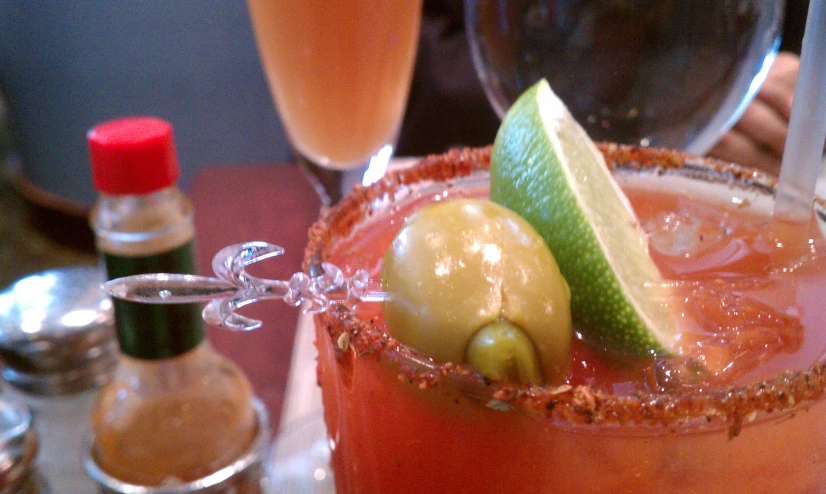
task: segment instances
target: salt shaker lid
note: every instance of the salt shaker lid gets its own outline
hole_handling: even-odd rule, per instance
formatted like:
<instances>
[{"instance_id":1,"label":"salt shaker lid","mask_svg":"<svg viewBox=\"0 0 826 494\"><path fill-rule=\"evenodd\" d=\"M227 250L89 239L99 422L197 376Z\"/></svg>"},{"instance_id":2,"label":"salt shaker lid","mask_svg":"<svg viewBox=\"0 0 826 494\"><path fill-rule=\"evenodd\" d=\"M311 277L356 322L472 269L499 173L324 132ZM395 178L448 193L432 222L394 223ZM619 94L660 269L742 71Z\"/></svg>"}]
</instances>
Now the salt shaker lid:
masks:
<instances>
[{"instance_id":1,"label":"salt shaker lid","mask_svg":"<svg viewBox=\"0 0 826 494\"><path fill-rule=\"evenodd\" d=\"M105 277L99 269L91 266L77 266L49 270L24 277L0 293L0 356L4 364L2 372L4 378L17 389L38 394L60 394L84 390L105 382L116 362L117 352L112 304L100 287Z\"/></svg>"}]
</instances>

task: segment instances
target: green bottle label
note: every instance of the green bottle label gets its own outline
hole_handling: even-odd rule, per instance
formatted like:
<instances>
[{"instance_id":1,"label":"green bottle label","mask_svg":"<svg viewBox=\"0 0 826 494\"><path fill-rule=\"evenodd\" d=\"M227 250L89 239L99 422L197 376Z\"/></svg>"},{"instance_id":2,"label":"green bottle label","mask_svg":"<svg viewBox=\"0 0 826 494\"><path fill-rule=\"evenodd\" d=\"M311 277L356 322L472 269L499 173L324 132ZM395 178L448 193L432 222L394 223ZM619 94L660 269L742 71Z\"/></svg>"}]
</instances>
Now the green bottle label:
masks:
<instances>
[{"instance_id":1,"label":"green bottle label","mask_svg":"<svg viewBox=\"0 0 826 494\"><path fill-rule=\"evenodd\" d=\"M192 349L204 339L204 326L201 316L202 308L200 304L166 304L162 305L146 304L113 299L116 326L121 350L124 354L141 359L165 359L179 355ZM163 253L144 256L127 256L103 253L108 279L112 279L136 274L155 273L178 273L191 274L195 272L195 259L192 240L177 248Z\"/></svg>"}]
</instances>

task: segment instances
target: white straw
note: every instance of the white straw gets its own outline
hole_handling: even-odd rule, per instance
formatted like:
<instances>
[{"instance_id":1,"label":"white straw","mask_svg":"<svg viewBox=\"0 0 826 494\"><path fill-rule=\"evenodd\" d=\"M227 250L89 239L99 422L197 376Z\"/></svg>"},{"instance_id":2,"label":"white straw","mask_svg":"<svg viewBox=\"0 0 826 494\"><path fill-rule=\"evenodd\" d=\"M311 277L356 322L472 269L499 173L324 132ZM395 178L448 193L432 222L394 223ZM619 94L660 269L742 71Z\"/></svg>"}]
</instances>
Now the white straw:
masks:
<instances>
[{"instance_id":1,"label":"white straw","mask_svg":"<svg viewBox=\"0 0 826 494\"><path fill-rule=\"evenodd\" d=\"M810 220L812 204L817 178L819 174L826 134L826 0L810 0L799 70L790 120L789 129L782 161L774 213L775 217L791 221L801 222Z\"/></svg>"}]
</instances>

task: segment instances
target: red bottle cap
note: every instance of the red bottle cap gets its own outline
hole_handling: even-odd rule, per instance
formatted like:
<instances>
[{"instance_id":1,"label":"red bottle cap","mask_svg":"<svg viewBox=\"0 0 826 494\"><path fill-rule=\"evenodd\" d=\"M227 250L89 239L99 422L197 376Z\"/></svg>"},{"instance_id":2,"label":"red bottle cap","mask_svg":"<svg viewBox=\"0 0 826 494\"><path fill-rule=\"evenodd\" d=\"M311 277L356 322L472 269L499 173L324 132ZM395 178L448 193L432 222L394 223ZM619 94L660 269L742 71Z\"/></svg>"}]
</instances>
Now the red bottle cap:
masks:
<instances>
[{"instance_id":1,"label":"red bottle cap","mask_svg":"<svg viewBox=\"0 0 826 494\"><path fill-rule=\"evenodd\" d=\"M113 195L137 195L150 193L174 184L179 176L179 170L171 124L161 119L150 117L130 117L103 122L91 129L87 134L94 188L100 192Z\"/></svg>"}]
</instances>

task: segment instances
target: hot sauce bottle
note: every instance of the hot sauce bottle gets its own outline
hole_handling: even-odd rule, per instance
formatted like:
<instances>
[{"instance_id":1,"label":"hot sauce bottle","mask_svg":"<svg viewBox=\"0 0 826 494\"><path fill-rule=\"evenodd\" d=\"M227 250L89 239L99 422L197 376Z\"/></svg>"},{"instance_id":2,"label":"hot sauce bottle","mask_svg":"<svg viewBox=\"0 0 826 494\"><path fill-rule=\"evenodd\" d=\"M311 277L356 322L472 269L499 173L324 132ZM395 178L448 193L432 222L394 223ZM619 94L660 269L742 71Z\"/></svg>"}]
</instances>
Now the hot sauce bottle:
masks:
<instances>
[{"instance_id":1,"label":"hot sauce bottle","mask_svg":"<svg viewBox=\"0 0 826 494\"><path fill-rule=\"evenodd\" d=\"M206 339L199 304L149 305L113 299L120 359L111 381L102 389L92 417L94 459L103 471L124 482L146 486L194 481L230 464L248 450L257 432L257 422L251 386L242 371L232 362L215 352ZM193 211L189 201L176 185L179 173L171 124L148 116L107 121L93 128L87 135L95 189L101 194L91 217L98 250L105 264L108 279L144 273L195 273Z\"/></svg>"}]
</instances>

